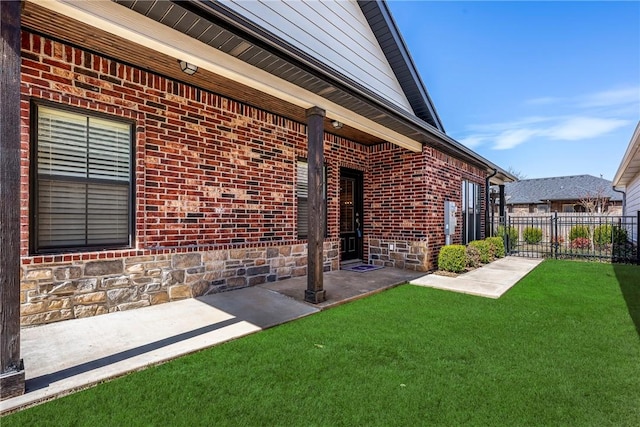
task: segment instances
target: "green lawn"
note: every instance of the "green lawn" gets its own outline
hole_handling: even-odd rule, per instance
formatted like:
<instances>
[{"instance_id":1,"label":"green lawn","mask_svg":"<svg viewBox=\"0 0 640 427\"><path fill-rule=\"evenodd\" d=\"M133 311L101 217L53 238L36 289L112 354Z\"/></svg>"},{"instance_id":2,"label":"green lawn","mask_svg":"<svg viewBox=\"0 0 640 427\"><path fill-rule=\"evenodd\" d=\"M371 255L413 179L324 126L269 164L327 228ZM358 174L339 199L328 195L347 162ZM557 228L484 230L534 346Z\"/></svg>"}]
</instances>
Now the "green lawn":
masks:
<instances>
[{"instance_id":1,"label":"green lawn","mask_svg":"<svg viewBox=\"0 0 640 427\"><path fill-rule=\"evenodd\" d=\"M638 426L640 418L640 341L638 327L640 315L640 267L547 260L499 300L495 300L406 285L186 357L2 418L1 426L54 425L125 426L134 425L242 425L251 426L284 425L314 426L427 425Z\"/></svg>"}]
</instances>

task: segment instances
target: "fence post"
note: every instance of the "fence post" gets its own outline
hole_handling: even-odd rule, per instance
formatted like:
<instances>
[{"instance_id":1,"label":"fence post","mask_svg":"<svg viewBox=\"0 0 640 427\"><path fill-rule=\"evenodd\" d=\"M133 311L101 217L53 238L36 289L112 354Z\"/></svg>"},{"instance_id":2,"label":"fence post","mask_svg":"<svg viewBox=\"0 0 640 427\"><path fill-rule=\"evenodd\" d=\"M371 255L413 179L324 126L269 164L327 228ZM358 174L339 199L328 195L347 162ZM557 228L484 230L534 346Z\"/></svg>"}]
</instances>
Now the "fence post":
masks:
<instances>
[{"instance_id":1,"label":"fence post","mask_svg":"<svg viewBox=\"0 0 640 427\"><path fill-rule=\"evenodd\" d=\"M636 229L636 264L640 266L640 210L638 210L637 212L636 225L635 223Z\"/></svg>"},{"instance_id":2,"label":"fence post","mask_svg":"<svg viewBox=\"0 0 640 427\"><path fill-rule=\"evenodd\" d=\"M554 258L557 259L558 257L559 238L558 233L558 214L556 210L552 218L553 236L552 243L553 241L553 246Z\"/></svg>"},{"instance_id":3,"label":"fence post","mask_svg":"<svg viewBox=\"0 0 640 427\"><path fill-rule=\"evenodd\" d=\"M505 216L503 216L501 221L504 228L504 233L503 238L505 246L506 254L509 255L510 253L510 242L509 233L510 219Z\"/></svg>"}]
</instances>

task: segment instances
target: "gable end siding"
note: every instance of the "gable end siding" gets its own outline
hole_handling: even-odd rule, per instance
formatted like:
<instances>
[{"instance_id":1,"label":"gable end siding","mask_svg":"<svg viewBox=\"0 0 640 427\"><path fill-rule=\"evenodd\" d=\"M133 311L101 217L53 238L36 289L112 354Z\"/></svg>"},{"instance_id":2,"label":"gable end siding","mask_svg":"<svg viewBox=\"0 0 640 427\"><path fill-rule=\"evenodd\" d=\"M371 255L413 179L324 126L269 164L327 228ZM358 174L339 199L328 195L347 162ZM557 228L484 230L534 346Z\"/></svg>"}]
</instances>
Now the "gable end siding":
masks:
<instances>
[{"instance_id":1,"label":"gable end siding","mask_svg":"<svg viewBox=\"0 0 640 427\"><path fill-rule=\"evenodd\" d=\"M248 1L226 0L223 4L296 48L317 59L336 71L408 112L413 113L412 107L386 58L358 4L353 1L310 2L262 1Z\"/></svg>"}]
</instances>

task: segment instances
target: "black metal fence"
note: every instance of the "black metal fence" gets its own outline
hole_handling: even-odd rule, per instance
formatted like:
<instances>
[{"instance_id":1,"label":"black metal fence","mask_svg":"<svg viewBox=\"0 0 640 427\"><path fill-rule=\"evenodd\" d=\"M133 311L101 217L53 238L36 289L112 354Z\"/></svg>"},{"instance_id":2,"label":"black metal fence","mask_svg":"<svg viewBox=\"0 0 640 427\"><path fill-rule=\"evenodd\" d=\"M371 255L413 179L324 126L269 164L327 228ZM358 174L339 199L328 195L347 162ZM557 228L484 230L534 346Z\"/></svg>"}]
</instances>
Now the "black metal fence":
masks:
<instances>
[{"instance_id":1,"label":"black metal fence","mask_svg":"<svg viewBox=\"0 0 640 427\"><path fill-rule=\"evenodd\" d=\"M640 263L640 251L638 251L638 226L640 222L640 212L635 216L619 216L583 213L556 213L548 215L537 215L531 214L509 215L498 224L494 224L493 233L505 239L505 247L508 254L518 256L566 259L578 258L625 263Z\"/></svg>"}]
</instances>

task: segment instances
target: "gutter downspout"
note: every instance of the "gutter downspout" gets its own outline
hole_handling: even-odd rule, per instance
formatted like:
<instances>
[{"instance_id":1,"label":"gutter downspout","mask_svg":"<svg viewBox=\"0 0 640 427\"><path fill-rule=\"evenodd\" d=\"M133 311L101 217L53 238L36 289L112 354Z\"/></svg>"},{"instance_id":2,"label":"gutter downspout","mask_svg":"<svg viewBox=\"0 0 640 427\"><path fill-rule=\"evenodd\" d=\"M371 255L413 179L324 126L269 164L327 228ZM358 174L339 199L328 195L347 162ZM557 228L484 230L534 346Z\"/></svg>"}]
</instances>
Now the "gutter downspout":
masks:
<instances>
[{"instance_id":1,"label":"gutter downspout","mask_svg":"<svg viewBox=\"0 0 640 427\"><path fill-rule=\"evenodd\" d=\"M626 214L626 193L625 191L616 189L616 186L612 186L613 191L620 193L623 195L622 206L622 216L625 216Z\"/></svg>"},{"instance_id":2,"label":"gutter downspout","mask_svg":"<svg viewBox=\"0 0 640 427\"><path fill-rule=\"evenodd\" d=\"M486 177L485 182L485 238L490 236L491 232L490 215L489 211L490 207L490 178L494 177L497 173L497 169L494 168L492 174Z\"/></svg>"}]
</instances>

